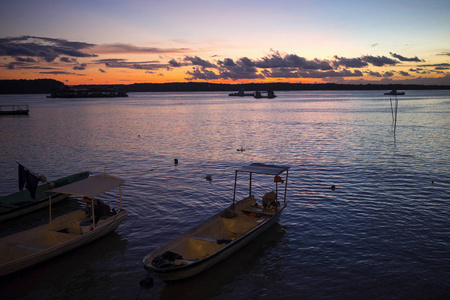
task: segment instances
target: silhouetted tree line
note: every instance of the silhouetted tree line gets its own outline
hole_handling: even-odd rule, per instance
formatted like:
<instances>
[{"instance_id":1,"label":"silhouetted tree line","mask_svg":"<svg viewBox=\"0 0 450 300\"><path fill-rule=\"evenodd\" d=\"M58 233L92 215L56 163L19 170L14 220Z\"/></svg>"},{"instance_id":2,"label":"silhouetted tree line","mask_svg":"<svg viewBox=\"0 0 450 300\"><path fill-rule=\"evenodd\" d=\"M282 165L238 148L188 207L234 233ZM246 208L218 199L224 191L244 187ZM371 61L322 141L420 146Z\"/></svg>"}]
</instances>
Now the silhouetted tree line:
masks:
<instances>
[{"instance_id":1,"label":"silhouetted tree line","mask_svg":"<svg viewBox=\"0 0 450 300\"><path fill-rule=\"evenodd\" d=\"M127 85L107 85L128 92L178 92L201 91L223 91L229 92L237 91L242 88L246 91L261 91L272 90L276 91L315 90L389 90L393 89L404 90L439 89L450 89L450 86L428 85L413 85L391 84L367 84L363 85L326 83L322 84L281 83L257 83L235 84L220 84L204 82L187 82L183 83L138 83ZM35 80L0 80L0 94L22 94L49 93L54 90L58 89L62 89L66 87L62 82L51 79L37 79ZM104 85L79 85L80 88L93 88L104 87Z\"/></svg>"}]
</instances>

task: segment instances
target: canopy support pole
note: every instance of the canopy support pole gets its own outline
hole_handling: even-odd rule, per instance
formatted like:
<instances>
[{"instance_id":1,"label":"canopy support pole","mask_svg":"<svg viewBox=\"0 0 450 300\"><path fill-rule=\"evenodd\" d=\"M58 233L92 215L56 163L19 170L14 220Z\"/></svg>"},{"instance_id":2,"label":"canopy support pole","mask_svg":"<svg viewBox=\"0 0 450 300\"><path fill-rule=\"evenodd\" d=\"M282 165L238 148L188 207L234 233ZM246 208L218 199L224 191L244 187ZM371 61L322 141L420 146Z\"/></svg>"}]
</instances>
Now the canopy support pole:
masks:
<instances>
[{"instance_id":1,"label":"canopy support pole","mask_svg":"<svg viewBox=\"0 0 450 300\"><path fill-rule=\"evenodd\" d=\"M121 211L122 209L122 196L121 189L121 185L119 185L119 192L120 206L119 207Z\"/></svg>"},{"instance_id":2,"label":"canopy support pole","mask_svg":"<svg viewBox=\"0 0 450 300\"><path fill-rule=\"evenodd\" d=\"M249 191L249 197L251 197L252 193L252 174L250 171L250 176Z\"/></svg>"},{"instance_id":3,"label":"canopy support pole","mask_svg":"<svg viewBox=\"0 0 450 300\"><path fill-rule=\"evenodd\" d=\"M284 199L284 206L286 206L286 202L287 190L288 178L288 174L289 170L287 168L286 173L285 184Z\"/></svg>"},{"instance_id":4,"label":"canopy support pole","mask_svg":"<svg viewBox=\"0 0 450 300\"><path fill-rule=\"evenodd\" d=\"M237 179L237 175L238 171L235 171L235 180L234 187L233 202L233 206L234 208L235 200L236 189Z\"/></svg>"},{"instance_id":5,"label":"canopy support pole","mask_svg":"<svg viewBox=\"0 0 450 300\"><path fill-rule=\"evenodd\" d=\"M49 224L53 223L52 222L52 211L51 202L52 204L51 198L51 194L49 197Z\"/></svg>"}]
</instances>

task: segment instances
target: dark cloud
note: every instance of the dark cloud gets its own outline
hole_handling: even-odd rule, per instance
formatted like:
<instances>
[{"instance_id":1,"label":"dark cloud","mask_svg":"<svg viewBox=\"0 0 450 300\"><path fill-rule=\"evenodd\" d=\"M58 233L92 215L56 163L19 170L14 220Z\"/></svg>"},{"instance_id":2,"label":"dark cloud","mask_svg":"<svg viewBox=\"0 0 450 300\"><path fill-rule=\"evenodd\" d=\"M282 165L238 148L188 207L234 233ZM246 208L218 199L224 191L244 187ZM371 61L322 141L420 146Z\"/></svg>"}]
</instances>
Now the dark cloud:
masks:
<instances>
[{"instance_id":1,"label":"dark cloud","mask_svg":"<svg viewBox=\"0 0 450 300\"><path fill-rule=\"evenodd\" d=\"M254 62L254 66L260 68L288 68L292 67L301 69L306 70L332 70L333 68L327 60L322 60L316 59L312 60L308 60L295 54L291 54L281 55L278 51L274 51L273 53Z\"/></svg>"},{"instance_id":2,"label":"dark cloud","mask_svg":"<svg viewBox=\"0 0 450 300\"><path fill-rule=\"evenodd\" d=\"M361 57L362 61L369 63L375 66L379 66L380 67L386 65L395 65L400 62L396 61L398 60L391 59L387 57L383 56L373 56L367 55Z\"/></svg>"},{"instance_id":3,"label":"dark cloud","mask_svg":"<svg viewBox=\"0 0 450 300\"><path fill-rule=\"evenodd\" d=\"M25 58L19 57L15 57L16 61L21 62L34 63L36 62L33 58L29 57Z\"/></svg>"},{"instance_id":4,"label":"dark cloud","mask_svg":"<svg viewBox=\"0 0 450 300\"><path fill-rule=\"evenodd\" d=\"M100 68L99 69L98 68L99 72L104 73L106 73L106 71Z\"/></svg>"},{"instance_id":5,"label":"dark cloud","mask_svg":"<svg viewBox=\"0 0 450 300\"><path fill-rule=\"evenodd\" d=\"M130 62L125 59L100 59L102 60L97 60L93 61L96 63L103 64L107 67L110 68L124 68L128 69L147 70L155 70L163 68L167 68L168 64L162 64L157 61L152 61L134 62Z\"/></svg>"},{"instance_id":6,"label":"dark cloud","mask_svg":"<svg viewBox=\"0 0 450 300\"><path fill-rule=\"evenodd\" d=\"M182 65L182 64L178 62L174 59L172 59L169 61L169 65L172 67L181 67Z\"/></svg>"},{"instance_id":7,"label":"dark cloud","mask_svg":"<svg viewBox=\"0 0 450 300\"><path fill-rule=\"evenodd\" d=\"M407 72L403 71L399 71L399 74L403 76L412 76Z\"/></svg>"},{"instance_id":8,"label":"dark cloud","mask_svg":"<svg viewBox=\"0 0 450 300\"><path fill-rule=\"evenodd\" d=\"M62 62L69 63L76 63L77 61L77 59L76 58L64 57L60 57L60 59L58 59Z\"/></svg>"},{"instance_id":9,"label":"dark cloud","mask_svg":"<svg viewBox=\"0 0 450 300\"><path fill-rule=\"evenodd\" d=\"M187 48L167 48L145 47L141 47L129 44L115 43L117 44L107 44L97 45L92 49L97 53L107 54L118 53L148 53L152 54L159 53L184 53L192 51L191 49Z\"/></svg>"},{"instance_id":10,"label":"dark cloud","mask_svg":"<svg viewBox=\"0 0 450 300\"><path fill-rule=\"evenodd\" d=\"M83 74L73 73L69 72L59 71L53 71L49 72L40 72L40 74L44 74L59 75L71 75L82 76L86 76Z\"/></svg>"},{"instance_id":11,"label":"dark cloud","mask_svg":"<svg viewBox=\"0 0 450 300\"><path fill-rule=\"evenodd\" d=\"M219 79L222 77L212 71L204 69L198 68L193 68L193 71L187 71L186 73L192 77L188 78L185 79L189 80L214 80Z\"/></svg>"},{"instance_id":12,"label":"dark cloud","mask_svg":"<svg viewBox=\"0 0 450 300\"><path fill-rule=\"evenodd\" d=\"M382 75L378 72L369 71L368 73L370 76L377 77L382 77Z\"/></svg>"},{"instance_id":13,"label":"dark cloud","mask_svg":"<svg viewBox=\"0 0 450 300\"><path fill-rule=\"evenodd\" d=\"M216 68L217 66L206 60L199 58L201 57L196 56L194 57L186 56L183 60L189 62L193 65L202 66L200 67L207 68Z\"/></svg>"},{"instance_id":14,"label":"dark cloud","mask_svg":"<svg viewBox=\"0 0 450 300\"><path fill-rule=\"evenodd\" d=\"M450 67L450 64L448 63L441 63L439 64L430 64L418 65L421 67L432 67L439 68Z\"/></svg>"},{"instance_id":15,"label":"dark cloud","mask_svg":"<svg viewBox=\"0 0 450 300\"><path fill-rule=\"evenodd\" d=\"M347 68L360 68L367 67L368 65L368 63L361 58L346 58L342 57L334 56L335 60L332 64L336 67L343 66Z\"/></svg>"},{"instance_id":16,"label":"dark cloud","mask_svg":"<svg viewBox=\"0 0 450 300\"><path fill-rule=\"evenodd\" d=\"M86 68L86 64L80 64L75 66L74 65L73 70L85 70Z\"/></svg>"},{"instance_id":17,"label":"dark cloud","mask_svg":"<svg viewBox=\"0 0 450 300\"><path fill-rule=\"evenodd\" d=\"M21 56L38 57L48 62L52 62L61 55L73 57L96 57L97 55L84 52L82 50L90 48L95 45L81 42L72 42L62 39L58 39L30 36L21 36L23 37L9 38L0 38L0 56L9 56L16 57Z\"/></svg>"},{"instance_id":18,"label":"dark cloud","mask_svg":"<svg viewBox=\"0 0 450 300\"><path fill-rule=\"evenodd\" d=\"M387 78L390 77L394 76L394 73L392 72L385 72L383 75L383 77Z\"/></svg>"},{"instance_id":19,"label":"dark cloud","mask_svg":"<svg viewBox=\"0 0 450 300\"><path fill-rule=\"evenodd\" d=\"M344 69L345 70L337 71L332 70L330 71L312 71L302 72L300 73L301 77L308 78L322 78L343 77L362 77L363 73L362 72L358 70L352 71Z\"/></svg>"},{"instance_id":20,"label":"dark cloud","mask_svg":"<svg viewBox=\"0 0 450 300\"><path fill-rule=\"evenodd\" d=\"M418 62L422 62L422 60L420 60L417 56L413 58L408 58L395 53L390 52L391 56L393 56L395 58L399 59L401 61Z\"/></svg>"}]
</instances>

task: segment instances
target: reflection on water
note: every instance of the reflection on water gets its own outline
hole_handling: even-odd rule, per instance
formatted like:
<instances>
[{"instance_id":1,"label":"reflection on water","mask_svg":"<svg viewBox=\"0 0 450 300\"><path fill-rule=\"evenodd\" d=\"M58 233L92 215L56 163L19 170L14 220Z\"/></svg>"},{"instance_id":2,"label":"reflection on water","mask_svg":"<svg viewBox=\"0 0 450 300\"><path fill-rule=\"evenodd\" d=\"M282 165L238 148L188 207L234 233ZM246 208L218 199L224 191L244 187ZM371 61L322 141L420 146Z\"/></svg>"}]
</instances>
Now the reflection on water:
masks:
<instances>
[{"instance_id":1,"label":"reflection on water","mask_svg":"<svg viewBox=\"0 0 450 300\"><path fill-rule=\"evenodd\" d=\"M392 120L389 99L378 91L326 92L278 92L275 99L235 99L223 93L137 93L121 99L48 99L41 95L0 95L0 104L18 103L30 105L30 115L26 118L0 118L1 137L0 150L0 190L2 195L17 191L16 160L50 180L86 170L96 173L106 172L124 178L126 182L122 189L125 207L130 216L114 233L90 245L6 278L0 282L0 293L9 297L47 299L51 294L58 298L78 299L86 297L126 299L166 299L186 297L198 299L252 298L259 299L288 298L376 299L383 298L442 298L450 292L450 263L448 256L450 229L448 198L450 182L450 142L449 137L450 96L448 91L409 91L399 102L399 112L395 142L391 129ZM233 257L201 275L181 283L167 285L156 279L151 289L142 289L138 283L147 276L140 261L147 254L231 204L235 168L254 162L286 164L292 166L289 174L288 205L279 221L287 230L278 225ZM23 219L5 223L0 229L2 235L20 228L45 223L49 213L44 210ZM78 207L77 200L54 207L61 212ZM253 191L259 201L265 191L256 184ZM206 174L212 174L212 182L205 179Z\"/></svg>"}]
</instances>

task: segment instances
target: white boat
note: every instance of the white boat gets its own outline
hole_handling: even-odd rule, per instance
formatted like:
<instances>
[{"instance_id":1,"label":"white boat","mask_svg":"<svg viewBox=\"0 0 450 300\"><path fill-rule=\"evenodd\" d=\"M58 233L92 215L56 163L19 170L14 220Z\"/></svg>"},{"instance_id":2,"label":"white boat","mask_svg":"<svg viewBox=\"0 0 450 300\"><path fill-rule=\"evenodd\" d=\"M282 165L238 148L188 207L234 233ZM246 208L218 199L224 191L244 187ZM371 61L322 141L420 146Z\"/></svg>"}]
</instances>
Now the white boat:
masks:
<instances>
[{"instance_id":1,"label":"white boat","mask_svg":"<svg viewBox=\"0 0 450 300\"><path fill-rule=\"evenodd\" d=\"M267 98L271 99L277 97L274 93L274 91L272 90L268 90L270 91L264 92L257 91L253 94L254 98Z\"/></svg>"},{"instance_id":2,"label":"white boat","mask_svg":"<svg viewBox=\"0 0 450 300\"><path fill-rule=\"evenodd\" d=\"M255 239L263 232L277 222L286 204L287 183L289 167L260 164L255 163L235 171L235 181L233 201L231 206L215 215L204 223L194 228L144 257L143 263L145 270L166 282L184 279L198 274L210 268L229 257L234 253ZM262 197L262 204L257 202L252 194L252 174L261 174L274 176L275 191L271 191ZM249 196L239 202L235 202L238 173L249 173ZM279 193L278 188L278 183L285 183L280 193L283 197L283 201L279 203L278 198ZM284 180L281 176L285 176Z\"/></svg>"},{"instance_id":3,"label":"white boat","mask_svg":"<svg viewBox=\"0 0 450 300\"><path fill-rule=\"evenodd\" d=\"M125 181L117 177L104 175L95 175L83 180L53 189L47 192L80 196L84 198L89 206L89 210L79 210L63 215L52 220L51 213L51 196L49 200L50 223L45 225L4 237L0 239L0 276L9 274L39 263L91 242L116 229L127 218L127 213L122 209L121 184ZM110 210L108 206L95 197L116 187L119 187L119 211Z\"/></svg>"}]
</instances>

